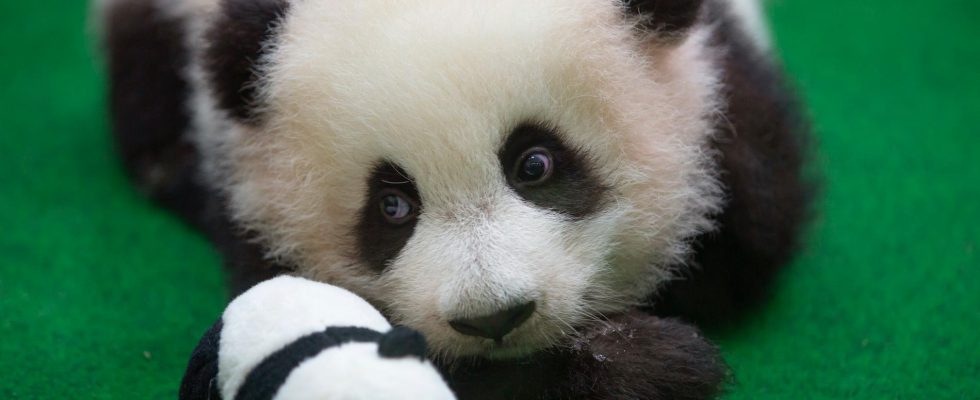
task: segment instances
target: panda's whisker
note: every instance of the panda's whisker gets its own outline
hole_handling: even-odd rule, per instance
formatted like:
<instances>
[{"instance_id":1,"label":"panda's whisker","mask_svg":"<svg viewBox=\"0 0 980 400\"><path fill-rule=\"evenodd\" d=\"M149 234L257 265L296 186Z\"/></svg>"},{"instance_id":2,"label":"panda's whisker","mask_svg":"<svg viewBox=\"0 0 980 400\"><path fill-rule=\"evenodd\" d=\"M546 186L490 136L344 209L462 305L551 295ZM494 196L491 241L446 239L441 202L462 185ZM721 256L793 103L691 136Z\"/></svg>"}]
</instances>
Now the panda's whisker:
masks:
<instances>
[{"instance_id":1,"label":"panda's whisker","mask_svg":"<svg viewBox=\"0 0 980 400\"><path fill-rule=\"evenodd\" d=\"M578 333L578 329L577 329L571 324L564 319L559 315L555 315L551 317L551 318L558 322L563 326L569 330L572 335L577 335Z\"/></svg>"}]
</instances>

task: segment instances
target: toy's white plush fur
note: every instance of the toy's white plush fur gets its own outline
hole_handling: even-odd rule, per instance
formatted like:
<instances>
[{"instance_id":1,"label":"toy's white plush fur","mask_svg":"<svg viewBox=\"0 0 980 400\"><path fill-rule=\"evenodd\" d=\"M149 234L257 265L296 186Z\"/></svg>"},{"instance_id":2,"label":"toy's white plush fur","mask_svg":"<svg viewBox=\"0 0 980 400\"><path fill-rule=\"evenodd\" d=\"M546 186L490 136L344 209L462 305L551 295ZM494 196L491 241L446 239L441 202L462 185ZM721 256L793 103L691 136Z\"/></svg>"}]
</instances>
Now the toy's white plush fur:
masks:
<instances>
[{"instance_id":1,"label":"toy's white plush fur","mask_svg":"<svg viewBox=\"0 0 980 400\"><path fill-rule=\"evenodd\" d=\"M271 354L299 338L332 326L368 328L383 333L391 328L385 318L367 302L347 290L294 277L280 277L259 284L231 302L222 316L223 326L220 339L218 384L223 398L233 399L250 371ZM391 359L378 356L378 343L351 343L329 348L295 368L278 391L277 398L292 399L401 399L407 398L448 399L455 398L431 364L412 357Z\"/></svg>"},{"instance_id":2,"label":"toy's white plush fur","mask_svg":"<svg viewBox=\"0 0 980 400\"><path fill-rule=\"evenodd\" d=\"M470 354L507 356L546 346L585 320L635 304L672 275L688 251L690 238L712 228L709 216L718 210L721 197L707 145L719 106L717 52L707 44L711 26L696 25L681 42L647 37L624 14L619 0L497 0L490 2L446 0L293 0L270 43L258 86L266 118L260 126L240 125L216 109L196 57L188 73L194 87L194 138L203 151L208 180L228 194L235 219L258 233L275 256L299 266L302 275L348 288L386 310L395 321L422 331L438 354L448 358ZM528 204L508 187L496 154L512 129L524 121L555 126L567 144L587 155L599 179L609 190L599 211L579 221ZM413 237L380 277L356 257L354 226L365 201L366 183L373 166L384 159L397 164L415 178L423 206ZM496 347L487 340L460 335L447 325L449 319L479 316L527 298L538 302L535 315ZM201 29L213 14L217 0L166 1L169 11L190 18L191 48L201 49ZM736 0L750 13L758 9L748 0Z\"/></svg>"},{"instance_id":3,"label":"toy's white plush fur","mask_svg":"<svg viewBox=\"0 0 980 400\"><path fill-rule=\"evenodd\" d=\"M318 400L327 399L350 400L391 400L414 399L448 400L456 398L429 362L422 363L419 359L411 357L395 359L378 358L378 347L377 343L349 343L336 348L331 348L294 369L277 394L277 398L295 400Z\"/></svg>"}]
</instances>

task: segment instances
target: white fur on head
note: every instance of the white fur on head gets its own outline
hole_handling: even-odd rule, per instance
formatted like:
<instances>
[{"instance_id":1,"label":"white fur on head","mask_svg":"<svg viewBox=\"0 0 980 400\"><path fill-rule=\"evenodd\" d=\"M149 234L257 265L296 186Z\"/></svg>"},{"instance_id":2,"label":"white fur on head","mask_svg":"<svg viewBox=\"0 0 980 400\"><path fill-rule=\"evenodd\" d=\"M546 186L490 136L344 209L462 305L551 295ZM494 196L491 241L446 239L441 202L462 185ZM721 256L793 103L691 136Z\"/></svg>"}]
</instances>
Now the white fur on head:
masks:
<instances>
[{"instance_id":1,"label":"white fur on head","mask_svg":"<svg viewBox=\"0 0 980 400\"><path fill-rule=\"evenodd\" d=\"M707 45L708 27L694 27L686 40L668 46L641 40L615 0L498 0L494 2L345 0L293 0L266 66L260 92L268 119L262 127L237 126L235 135L217 135L201 141L224 153L225 175L221 177L237 219L261 234L275 255L287 258L309 277L347 287L386 308L393 320L423 331L436 351L449 357L467 354L510 355L543 346L572 333L572 327L598 314L617 311L644 298L671 273L669 267L683 261L691 237L712 227L707 216L718 208L719 196L706 146L717 105L716 72ZM556 125L564 143L586 155L595 177L608 189L599 211L579 220L530 205L508 187L496 153L514 128L524 121ZM414 178L424 204L414 234L402 252L380 276L357 258L354 229L365 200L367 180L375 163L385 160L396 163ZM448 319L479 316L516 302L536 300L538 312L499 346L454 332L447 323Z\"/></svg>"}]
</instances>

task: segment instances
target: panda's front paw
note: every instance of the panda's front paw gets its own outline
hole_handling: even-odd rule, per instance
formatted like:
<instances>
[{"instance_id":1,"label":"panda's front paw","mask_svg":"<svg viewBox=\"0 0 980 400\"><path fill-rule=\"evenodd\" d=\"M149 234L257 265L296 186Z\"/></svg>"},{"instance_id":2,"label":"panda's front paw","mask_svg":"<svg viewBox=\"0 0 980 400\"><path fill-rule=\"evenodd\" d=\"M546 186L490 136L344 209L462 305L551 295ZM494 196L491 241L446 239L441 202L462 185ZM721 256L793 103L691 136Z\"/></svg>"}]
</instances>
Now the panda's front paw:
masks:
<instances>
[{"instance_id":1,"label":"panda's front paw","mask_svg":"<svg viewBox=\"0 0 980 400\"><path fill-rule=\"evenodd\" d=\"M694 327L674 319L664 319L638 312L621 315L582 330L582 334L568 346L553 349L519 360L474 361L444 369L450 385L460 400L505 399L585 399L597 400L628 399L645 400L662 399L699 400L715 398L721 393L729 375L716 347Z\"/></svg>"},{"instance_id":2,"label":"panda's front paw","mask_svg":"<svg viewBox=\"0 0 980 400\"><path fill-rule=\"evenodd\" d=\"M695 400L715 398L722 392L729 377L729 372L716 347L703 336L697 328L675 319L666 319L638 312L632 312L615 317L586 331L573 345L576 360L571 375L572 390L591 399L686 399Z\"/></svg>"}]
</instances>

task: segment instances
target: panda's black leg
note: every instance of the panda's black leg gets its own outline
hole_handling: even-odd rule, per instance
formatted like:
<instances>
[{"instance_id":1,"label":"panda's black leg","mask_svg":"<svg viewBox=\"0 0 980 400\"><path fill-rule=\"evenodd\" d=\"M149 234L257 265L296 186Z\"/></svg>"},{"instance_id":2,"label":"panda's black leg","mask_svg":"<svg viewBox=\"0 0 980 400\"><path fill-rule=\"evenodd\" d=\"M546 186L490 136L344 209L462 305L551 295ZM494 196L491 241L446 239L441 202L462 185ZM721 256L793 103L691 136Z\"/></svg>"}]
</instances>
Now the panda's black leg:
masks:
<instances>
[{"instance_id":1,"label":"panda's black leg","mask_svg":"<svg viewBox=\"0 0 980 400\"><path fill-rule=\"evenodd\" d=\"M218 372L220 343L220 339L223 323L220 318L203 336L192 353L180 385L178 393L178 400L221 400L220 391L216 384Z\"/></svg>"},{"instance_id":2,"label":"panda's black leg","mask_svg":"<svg viewBox=\"0 0 980 400\"><path fill-rule=\"evenodd\" d=\"M197 179L199 156L186 136L190 126L188 102L191 87L183 74L190 55L186 46L184 21L165 15L153 1L115 1L108 4L104 16L105 39L104 44L108 62L109 102L111 123L117 151L128 175L140 191L163 206L175 212L196 227L201 228L200 212L207 193Z\"/></svg>"},{"instance_id":3,"label":"panda's black leg","mask_svg":"<svg viewBox=\"0 0 980 400\"><path fill-rule=\"evenodd\" d=\"M158 2L139 0L111 1L105 11L105 46L109 67L109 104L116 149L128 175L142 193L204 233L215 245L223 255L233 294L240 293L252 285L288 270L272 260L266 259L262 250L250 234L231 222L223 198L200 182L200 156L188 137L191 126L188 103L192 89L184 74L189 60L189 51L186 47L186 22L166 15L157 7Z\"/></svg>"},{"instance_id":4,"label":"panda's black leg","mask_svg":"<svg viewBox=\"0 0 980 400\"><path fill-rule=\"evenodd\" d=\"M782 267L791 261L797 249L808 214L814 185L803 175L809 126L799 112L799 104L775 65L750 42L732 20L728 19L719 26L716 39L729 49L723 59L725 91L728 104L724 117L719 119L719 128L714 143L718 155L727 202L723 211L717 218L720 230L700 236L697 240L693 269L679 280L669 283L654 302L658 314L678 316L698 323L703 327L731 321L766 297L771 284Z\"/></svg>"}]
</instances>

